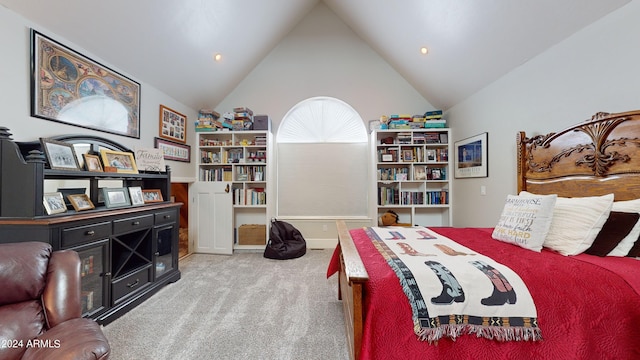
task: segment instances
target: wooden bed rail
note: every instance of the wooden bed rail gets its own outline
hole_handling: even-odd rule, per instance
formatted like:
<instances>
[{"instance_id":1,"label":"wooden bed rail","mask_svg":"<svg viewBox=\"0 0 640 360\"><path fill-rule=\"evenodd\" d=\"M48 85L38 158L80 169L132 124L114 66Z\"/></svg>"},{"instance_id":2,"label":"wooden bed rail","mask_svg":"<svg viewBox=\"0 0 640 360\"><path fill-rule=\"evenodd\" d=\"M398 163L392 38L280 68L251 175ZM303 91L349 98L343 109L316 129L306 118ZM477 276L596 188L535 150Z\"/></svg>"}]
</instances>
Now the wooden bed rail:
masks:
<instances>
[{"instance_id":1,"label":"wooden bed rail","mask_svg":"<svg viewBox=\"0 0 640 360\"><path fill-rule=\"evenodd\" d=\"M337 220L336 224L338 232L340 255L339 290L339 297L343 303L343 311L345 315L345 323L347 339L351 358L355 360L359 359L361 348L364 319L364 285L369 279L368 274L361 260L358 252L349 233L346 223L342 220Z\"/></svg>"}]
</instances>

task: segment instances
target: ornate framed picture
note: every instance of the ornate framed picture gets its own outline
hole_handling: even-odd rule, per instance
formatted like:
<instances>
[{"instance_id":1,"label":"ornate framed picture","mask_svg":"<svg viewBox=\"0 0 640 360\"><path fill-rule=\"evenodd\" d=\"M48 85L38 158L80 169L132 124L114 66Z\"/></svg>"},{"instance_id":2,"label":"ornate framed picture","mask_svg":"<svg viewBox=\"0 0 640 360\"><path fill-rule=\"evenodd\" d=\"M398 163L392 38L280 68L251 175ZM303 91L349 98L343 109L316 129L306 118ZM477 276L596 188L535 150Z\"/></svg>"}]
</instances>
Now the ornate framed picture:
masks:
<instances>
[{"instance_id":1,"label":"ornate framed picture","mask_svg":"<svg viewBox=\"0 0 640 360\"><path fill-rule=\"evenodd\" d=\"M185 144L186 142L186 135L187 117L180 113L163 105L160 105L160 114L159 119L160 133L160 137Z\"/></svg>"},{"instance_id":2,"label":"ornate framed picture","mask_svg":"<svg viewBox=\"0 0 640 360\"><path fill-rule=\"evenodd\" d=\"M137 167L133 153L127 152L110 150L106 149L102 149L100 150L102 161L104 166L108 166L116 168L118 173L126 173L137 174L138 172Z\"/></svg>"},{"instance_id":3,"label":"ornate framed picture","mask_svg":"<svg viewBox=\"0 0 640 360\"><path fill-rule=\"evenodd\" d=\"M60 170L73 170L78 171L80 169L73 145L71 144L51 139L43 138L39 138L51 169Z\"/></svg>"},{"instance_id":4,"label":"ornate framed picture","mask_svg":"<svg viewBox=\"0 0 640 360\"><path fill-rule=\"evenodd\" d=\"M100 157L96 155L87 154L83 154L85 168L87 171L98 172L103 172L103 169L101 163Z\"/></svg>"},{"instance_id":5,"label":"ornate framed picture","mask_svg":"<svg viewBox=\"0 0 640 360\"><path fill-rule=\"evenodd\" d=\"M119 135L140 139L140 84L36 31L31 28L31 115L40 118Z\"/></svg>"},{"instance_id":6,"label":"ornate framed picture","mask_svg":"<svg viewBox=\"0 0 640 360\"><path fill-rule=\"evenodd\" d=\"M71 204L76 211L80 211L94 209L95 207L88 196L89 195L83 194L74 194L72 195L68 195L68 198Z\"/></svg>"},{"instance_id":7,"label":"ornate framed picture","mask_svg":"<svg viewBox=\"0 0 640 360\"><path fill-rule=\"evenodd\" d=\"M144 202L145 203L164 202L161 191L158 189L144 189L146 190L142 190Z\"/></svg>"},{"instance_id":8,"label":"ornate framed picture","mask_svg":"<svg viewBox=\"0 0 640 360\"><path fill-rule=\"evenodd\" d=\"M455 178L465 178L488 177L488 134L487 132L465 139L454 142L455 158Z\"/></svg>"},{"instance_id":9,"label":"ornate framed picture","mask_svg":"<svg viewBox=\"0 0 640 360\"><path fill-rule=\"evenodd\" d=\"M63 196L61 192L55 192L53 193L45 193L43 196L43 204L48 215L63 213L67 211L67 208L65 204Z\"/></svg>"}]
</instances>

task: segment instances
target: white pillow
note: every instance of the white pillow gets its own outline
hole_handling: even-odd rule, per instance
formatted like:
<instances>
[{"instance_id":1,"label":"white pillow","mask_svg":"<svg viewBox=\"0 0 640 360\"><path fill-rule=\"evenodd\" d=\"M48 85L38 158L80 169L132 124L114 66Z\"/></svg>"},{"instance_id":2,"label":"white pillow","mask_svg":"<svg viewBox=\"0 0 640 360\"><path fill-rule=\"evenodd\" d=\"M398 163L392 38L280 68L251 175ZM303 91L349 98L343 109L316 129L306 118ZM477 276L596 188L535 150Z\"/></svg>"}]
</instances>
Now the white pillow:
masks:
<instances>
[{"instance_id":1,"label":"white pillow","mask_svg":"<svg viewBox=\"0 0 640 360\"><path fill-rule=\"evenodd\" d=\"M612 251L607 254L607 256L626 256L640 235L640 221L638 221L627 236L622 240L618 244ZM640 213L640 199L633 199L635 200L621 201L614 201L611 211L626 212L636 213Z\"/></svg>"},{"instance_id":2,"label":"white pillow","mask_svg":"<svg viewBox=\"0 0 640 360\"><path fill-rule=\"evenodd\" d=\"M494 239L517 245L521 247L535 251L540 252L550 227L552 220L553 211L557 196L555 195L544 195L528 197L508 195L501 216L497 225L494 229L492 235Z\"/></svg>"},{"instance_id":3,"label":"white pillow","mask_svg":"<svg viewBox=\"0 0 640 360\"><path fill-rule=\"evenodd\" d=\"M601 196L565 198L566 197L558 197L554 206L553 217L551 225L543 246L555 250L564 255L576 255L582 253L590 247L609 216L613 203L614 197L613 193ZM521 192L520 195L527 196L535 195L527 192Z\"/></svg>"}]
</instances>

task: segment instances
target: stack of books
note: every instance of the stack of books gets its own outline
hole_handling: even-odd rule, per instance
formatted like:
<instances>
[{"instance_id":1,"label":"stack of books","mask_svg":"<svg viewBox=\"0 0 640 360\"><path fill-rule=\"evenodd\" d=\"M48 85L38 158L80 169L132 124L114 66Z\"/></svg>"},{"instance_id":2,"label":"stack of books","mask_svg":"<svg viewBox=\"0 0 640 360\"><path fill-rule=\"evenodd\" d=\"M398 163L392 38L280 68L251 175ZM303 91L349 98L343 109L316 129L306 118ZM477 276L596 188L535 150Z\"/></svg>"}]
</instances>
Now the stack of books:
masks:
<instances>
[{"instance_id":1,"label":"stack of books","mask_svg":"<svg viewBox=\"0 0 640 360\"><path fill-rule=\"evenodd\" d=\"M424 125L425 128L446 128L446 120L442 118L443 114L442 110L435 110L433 111L429 111L425 112L424 116L425 120Z\"/></svg>"},{"instance_id":2,"label":"stack of books","mask_svg":"<svg viewBox=\"0 0 640 360\"><path fill-rule=\"evenodd\" d=\"M234 116L233 125L233 130L251 130L253 125L253 111L247 107L237 107L233 109Z\"/></svg>"}]
</instances>

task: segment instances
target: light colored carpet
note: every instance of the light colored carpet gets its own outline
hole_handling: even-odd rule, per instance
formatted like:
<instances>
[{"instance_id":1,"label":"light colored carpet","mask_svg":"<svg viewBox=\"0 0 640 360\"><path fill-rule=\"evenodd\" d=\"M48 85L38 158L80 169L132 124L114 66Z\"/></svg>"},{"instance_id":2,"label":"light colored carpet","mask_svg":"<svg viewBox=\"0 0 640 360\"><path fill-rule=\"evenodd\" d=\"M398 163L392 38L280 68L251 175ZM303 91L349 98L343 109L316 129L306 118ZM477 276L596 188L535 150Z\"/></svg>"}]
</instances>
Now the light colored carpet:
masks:
<instances>
[{"instance_id":1,"label":"light colored carpet","mask_svg":"<svg viewBox=\"0 0 640 360\"><path fill-rule=\"evenodd\" d=\"M337 359L348 359L348 355L341 304L337 297L337 280L335 276L327 280L325 274L333 250L308 250L306 255L300 258L284 261L265 259L260 252L242 252L229 256L195 254L180 261L182 277L178 282L168 285L142 304L103 328L112 348L112 360L152 359Z\"/></svg>"}]
</instances>

